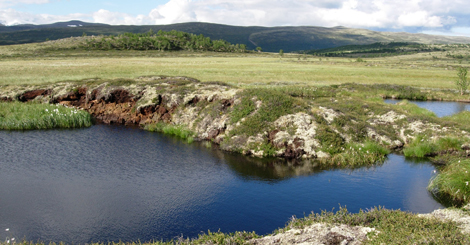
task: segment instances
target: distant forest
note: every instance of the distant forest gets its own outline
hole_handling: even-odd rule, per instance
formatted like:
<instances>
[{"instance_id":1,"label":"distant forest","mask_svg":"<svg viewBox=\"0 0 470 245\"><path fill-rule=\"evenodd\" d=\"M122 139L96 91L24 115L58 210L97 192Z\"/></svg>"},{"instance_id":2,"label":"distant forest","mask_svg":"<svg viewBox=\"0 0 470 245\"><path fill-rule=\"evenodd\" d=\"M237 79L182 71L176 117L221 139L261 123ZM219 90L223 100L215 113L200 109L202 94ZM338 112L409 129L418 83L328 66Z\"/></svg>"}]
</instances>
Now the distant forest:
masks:
<instances>
[{"instance_id":1,"label":"distant forest","mask_svg":"<svg viewBox=\"0 0 470 245\"><path fill-rule=\"evenodd\" d=\"M247 52L246 45L242 44L232 44L224 40L213 40L201 34L197 35L175 30L169 31L163 31L161 30L155 33L151 30L146 33L126 33L116 36L112 35L108 36L99 36L88 39L82 47L89 50L148 50L171 51L178 51L182 50L191 51L203 51L226 52Z\"/></svg>"},{"instance_id":2,"label":"distant forest","mask_svg":"<svg viewBox=\"0 0 470 245\"><path fill-rule=\"evenodd\" d=\"M372 44L366 45L349 45L333 48L318 50L311 50L306 53L318 56L333 57L369 57L388 56L408 54L412 54L421 52L442 51L446 50L438 48L430 45L414 43L400 42L393 42L387 43L377 42Z\"/></svg>"}]
</instances>

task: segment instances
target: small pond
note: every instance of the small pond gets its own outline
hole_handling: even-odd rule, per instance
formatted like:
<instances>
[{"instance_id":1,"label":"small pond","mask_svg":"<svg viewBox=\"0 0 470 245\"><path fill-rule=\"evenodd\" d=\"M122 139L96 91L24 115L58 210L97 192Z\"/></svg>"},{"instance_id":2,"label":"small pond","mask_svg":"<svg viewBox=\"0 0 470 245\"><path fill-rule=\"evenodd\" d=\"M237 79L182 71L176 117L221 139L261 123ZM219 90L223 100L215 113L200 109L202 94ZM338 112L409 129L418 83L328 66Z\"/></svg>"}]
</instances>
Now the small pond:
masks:
<instances>
[{"instance_id":1,"label":"small pond","mask_svg":"<svg viewBox=\"0 0 470 245\"><path fill-rule=\"evenodd\" d=\"M431 111L435 113L437 117L443 117L452 115L467 110L465 111L470 111L470 103L455 102L433 101L409 101L421 107ZM385 102L391 104L395 104L401 101L401 100L386 99Z\"/></svg>"},{"instance_id":2,"label":"small pond","mask_svg":"<svg viewBox=\"0 0 470 245\"><path fill-rule=\"evenodd\" d=\"M279 160L263 160L226 153L202 143L187 144L175 138L134 128L100 125L96 125L90 128L73 130L56 130L17 132L0 131L0 240L10 234L19 239L75 243L118 241L133 241L166 240L180 236L194 237L202 232L213 231L231 232L239 230L255 231L259 234L266 234L284 225L294 215L299 217L323 210L338 209L339 205L346 206L352 212L381 205L391 209L398 209L421 213L430 212L441 207L426 190L427 184L434 174L434 167L427 162L406 159L402 156L391 154L383 165L355 170L318 170L310 164L292 165ZM4 228L10 228L8 235Z\"/></svg>"}]
</instances>

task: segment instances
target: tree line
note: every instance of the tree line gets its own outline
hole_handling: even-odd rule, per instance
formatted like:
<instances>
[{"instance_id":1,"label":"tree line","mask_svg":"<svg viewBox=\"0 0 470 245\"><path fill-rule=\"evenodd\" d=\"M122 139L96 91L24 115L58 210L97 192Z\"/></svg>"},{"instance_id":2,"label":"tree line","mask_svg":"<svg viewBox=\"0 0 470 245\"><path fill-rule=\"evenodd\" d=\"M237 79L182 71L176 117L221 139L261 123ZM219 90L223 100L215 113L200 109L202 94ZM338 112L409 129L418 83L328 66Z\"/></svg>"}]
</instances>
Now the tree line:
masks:
<instances>
[{"instance_id":1,"label":"tree line","mask_svg":"<svg viewBox=\"0 0 470 245\"><path fill-rule=\"evenodd\" d=\"M212 40L208 37L203 36L202 34L197 35L175 30L169 31L163 31L161 30L155 33L151 30L146 33L126 33L115 36L114 35L106 36L100 36L87 39L83 48L93 50L148 50L171 51L179 51L183 50L188 51L203 51L226 52L246 52L246 45L242 44L232 44L224 40Z\"/></svg>"}]
</instances>

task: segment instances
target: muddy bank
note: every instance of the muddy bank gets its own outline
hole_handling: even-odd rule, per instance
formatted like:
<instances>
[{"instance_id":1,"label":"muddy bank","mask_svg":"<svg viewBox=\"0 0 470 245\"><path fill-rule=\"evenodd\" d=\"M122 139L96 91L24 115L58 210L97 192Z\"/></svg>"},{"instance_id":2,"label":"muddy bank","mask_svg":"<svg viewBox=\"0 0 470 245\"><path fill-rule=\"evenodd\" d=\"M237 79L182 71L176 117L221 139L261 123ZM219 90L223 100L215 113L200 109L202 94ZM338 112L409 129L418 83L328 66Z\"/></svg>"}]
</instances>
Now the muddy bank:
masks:
<instances>
[{"instance_id":1,"label":"muddy bank","mask_svg":"<svg viewBox=\"0 0 470 245\"><path fill-rule=\"evenodd\" d=\"M360 165L360 162L373 163L383 158L388 152L375 150L378 147L366 147L365 143L374 144L387 149L398 150L415 139L417 135L426 134L430 140L446 136L457 137L469 142L470 133L466 131L407 113L407 109L357 97L353 93L361 94L361 88L356 85L333 88L329 87L318 89L303 88L293 91L288 88L283 90L275 89L241 89L221 83L202 83L193 78L156 76L125 80L120 79L110 81L88 80L75 83L59 83L45 87L37 87L3 86L0 95L1 101L35 101L60 104L80 108L87 111L99 121L108 124L135 124L144 127L151 124L161 123L182 127L191 131L195 140L208 140L220 145L221 149L257 156L272 156L293 159L329 159L339 165ZM469 156L470 152L459 149L451 149L457 154Z\"/></svg>"}]
</instances>

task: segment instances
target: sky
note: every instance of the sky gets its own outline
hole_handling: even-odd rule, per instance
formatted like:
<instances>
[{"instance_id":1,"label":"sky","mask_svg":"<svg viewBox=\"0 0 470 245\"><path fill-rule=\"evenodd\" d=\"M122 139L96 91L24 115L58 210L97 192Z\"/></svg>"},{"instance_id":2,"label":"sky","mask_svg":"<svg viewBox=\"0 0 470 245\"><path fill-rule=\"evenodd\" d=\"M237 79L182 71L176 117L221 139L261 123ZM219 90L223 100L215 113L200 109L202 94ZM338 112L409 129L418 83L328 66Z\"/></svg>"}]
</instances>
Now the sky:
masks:
<instances>
[{"instance_id":1,"label":"sky","mask_svg":"<svg viewBox=\"0 0 470 245\"><path fill-rule=\"evenodd\" d=\"M326 27L343 26L353 28L361 28L379 31L406 32L443 35L470 36L470 5L468 0L306 0L302 1L280 0L128 0L0 0L0 23L5 25L28 24L45 24L64 21L74 20L115 25L154 25L190 22L205 22L243 26L321 26Z\"/></svg>"}]
</instances>

